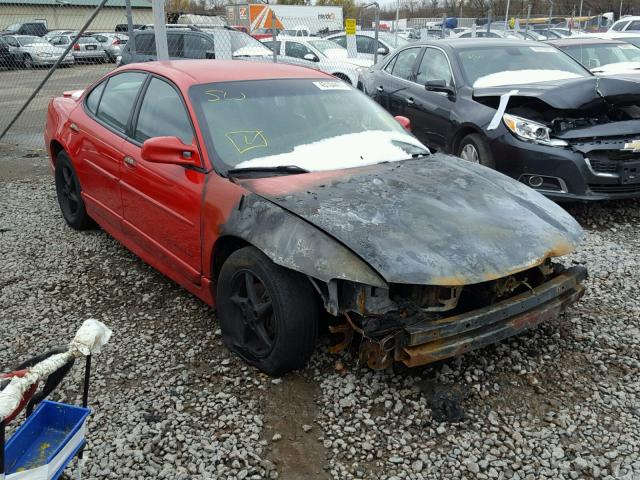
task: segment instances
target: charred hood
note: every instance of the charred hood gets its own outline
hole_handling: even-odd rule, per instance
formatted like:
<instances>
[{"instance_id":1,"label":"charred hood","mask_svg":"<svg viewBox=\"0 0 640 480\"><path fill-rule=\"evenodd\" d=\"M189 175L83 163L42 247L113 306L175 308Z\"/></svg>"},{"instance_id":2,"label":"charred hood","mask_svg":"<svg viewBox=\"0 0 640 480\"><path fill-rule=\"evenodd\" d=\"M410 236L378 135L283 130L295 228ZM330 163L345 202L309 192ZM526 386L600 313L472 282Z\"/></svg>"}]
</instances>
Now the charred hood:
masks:
<instances>
[{"instance_id":1,"label":"charred hood","mask_svg":"<svg viewBox=\"0 0 640 480\"><path fill-rule=\"evenodd\" d=\"M388 282L453 286L478 283L506 276L539 264L549 257L564 255L573 250L581 239L582 230L572 217L556 204L521 184L495 171L445 155L436 154L424 159L417 159L346 170L244 180L240 181L242 186L302 219L336 240L356 254Z\"/></svg>"}]
</instances>

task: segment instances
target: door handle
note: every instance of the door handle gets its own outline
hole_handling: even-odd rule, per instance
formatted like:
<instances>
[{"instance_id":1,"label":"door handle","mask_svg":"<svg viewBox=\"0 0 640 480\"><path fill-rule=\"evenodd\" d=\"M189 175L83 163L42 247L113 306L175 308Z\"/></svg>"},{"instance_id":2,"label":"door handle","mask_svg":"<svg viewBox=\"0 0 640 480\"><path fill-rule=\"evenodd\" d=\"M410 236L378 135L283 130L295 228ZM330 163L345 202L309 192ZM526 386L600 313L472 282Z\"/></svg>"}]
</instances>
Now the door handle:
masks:
<instances>
[{"instance_id":1,"label":"door handle","mask_svg":"<svg viewBox=\"0 0 640 480\"><path fill-rule=\"evenodd\" d=\"M135 169L136 163L135 159L129 156L125 156L123 160L123 161L126 165Z\"/></svg>"},{"instance_id":2,"label":"door handle","mask_svg":"<svg viewBox=\"0 0 640 480\"><path fill-rule=\"evenodd\" d=\"M378 86L377 89L378 92L384 92L384 90L383 86Z\"/></svg>"},{"instance_id":3,"label":"door handle","mask_svg":"<svg viewBox=\"0 0 640 480\"><path fill-rule=\"evenodd\" d=\"M80 130L78 126L74 123L71 123L69 126L70 130L72 130L74 132L79 132Z\"/></svg>"},{"instance_id":4,"label":"door handle","mask_svg":"<svg viewBox=\"0 0 640 480\"><path fill-rule=\"evenodd\" d=\"M413 98L411 97L410 97L406 99L407 104L410 105L414 105L414 103L415 103Z\"/></svg>"}]
</instances>

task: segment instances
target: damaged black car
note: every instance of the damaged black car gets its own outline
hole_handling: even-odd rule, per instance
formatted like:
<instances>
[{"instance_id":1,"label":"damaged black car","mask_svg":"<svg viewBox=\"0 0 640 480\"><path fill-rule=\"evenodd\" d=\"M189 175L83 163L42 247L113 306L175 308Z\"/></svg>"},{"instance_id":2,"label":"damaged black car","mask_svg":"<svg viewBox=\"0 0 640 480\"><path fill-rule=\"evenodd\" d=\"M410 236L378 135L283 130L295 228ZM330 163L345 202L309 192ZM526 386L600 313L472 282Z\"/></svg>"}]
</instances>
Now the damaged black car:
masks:
<instances>
[{"instance_id":1,"label":"damaged black car","mask_svg":"<svg viewBox=\"0 0 640 480\"><path fill-rule=\"evenodd\" d=\"M359 87L393 114L410 118L414 135L431 149L456 155L466 160L494 168L556 200L575 200L580 201L640 197L640 82L629 78L598 78L572 58L552 46L526 41L499 39L444 39L405 47L361 75Z\"/></svg>"}]
</instances>

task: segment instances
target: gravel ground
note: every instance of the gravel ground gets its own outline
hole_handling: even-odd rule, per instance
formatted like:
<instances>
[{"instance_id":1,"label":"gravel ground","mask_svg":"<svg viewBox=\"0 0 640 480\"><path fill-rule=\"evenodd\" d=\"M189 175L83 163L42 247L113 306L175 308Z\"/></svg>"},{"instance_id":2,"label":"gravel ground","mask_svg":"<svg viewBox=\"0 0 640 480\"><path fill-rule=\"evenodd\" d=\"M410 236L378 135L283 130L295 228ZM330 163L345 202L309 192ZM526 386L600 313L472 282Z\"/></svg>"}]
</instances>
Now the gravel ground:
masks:
<instances>
[{"instance_id":1,"label":"gravel ground","mask_svg":"<svg viewBox=\"0 0 640 480\"><path fill-rule=\"evenodd\" d=\"M515 479L640 478L640 307L637 300L640 281L640 201L568 207L586 229L584 246L564 261L588 265L590 273L585 298L561 319L512 340L431 367L373 372L361 367L350 352L338 356L327 354L328 338L323 338L308 369L274 380L246 366L223 347L213 311L136 258L100 230L80 234L66 227L57 209L52 179L47 175L44 157L24 158L13 153L0 161L0 233L0 266L0 372L35 353L69 341L84 318L96 317L113 327L113 340L96 360L91 389L91 418L85 478L170 479L318 478L353 479L510 478ZM427 395L435 386L462 394L465 419L457 424L434 421ZM77 368L53 399L80 402L82 368Z\"/></svg>"}]
</instances>

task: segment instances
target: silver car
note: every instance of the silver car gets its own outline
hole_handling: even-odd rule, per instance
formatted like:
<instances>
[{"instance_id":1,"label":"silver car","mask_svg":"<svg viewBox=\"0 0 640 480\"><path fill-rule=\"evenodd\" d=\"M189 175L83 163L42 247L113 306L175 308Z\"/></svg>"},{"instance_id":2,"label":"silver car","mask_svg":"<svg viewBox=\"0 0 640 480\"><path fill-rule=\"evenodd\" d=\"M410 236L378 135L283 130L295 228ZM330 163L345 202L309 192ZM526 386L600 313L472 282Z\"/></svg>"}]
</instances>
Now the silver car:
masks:
<instances>
[{"instance_id":1,"label":"silver car","mask_svg":"<svg viewBox=\"0 0 640 480\"><path fill-rule=\"evenodd\" d=\"M114 62L117 57L121 55L122 47L128 42L128 36L120 33L95 33L91 36L96 39L101 45L105 52L109 61Z\"/></svg>"},{"instance_id":2,"label":"silver car","mask_svg":"<svg viewBox=\"0 0 640 480\"><path fill-rule=\"evenodd\" d=\"M65 49L48 44L42 37L22 35L9 35L2 38L9 45L9 49L15 62L22 65L27 68L32 68L38 66L52 66L62 55ZM63 65L69 65L74 63L74 57L68 54L61 63Z\"/></svg>"},{"instance_id":3,"label":"silver car","mask_svg":"<svg viewBox=\"0 0 640 480\"><path fill-rule=\"evenodd\" d=\"M91 36L83 36L78 38L78 40L71 50L71 52L76 62L84 61L86 62L91 61L106 62L108 57L100 42ZM50 41L51 45L57 46L62 48L66 48L71 43L76 36L72 34L55 36Z\"/></svg>"}]
</instances>

